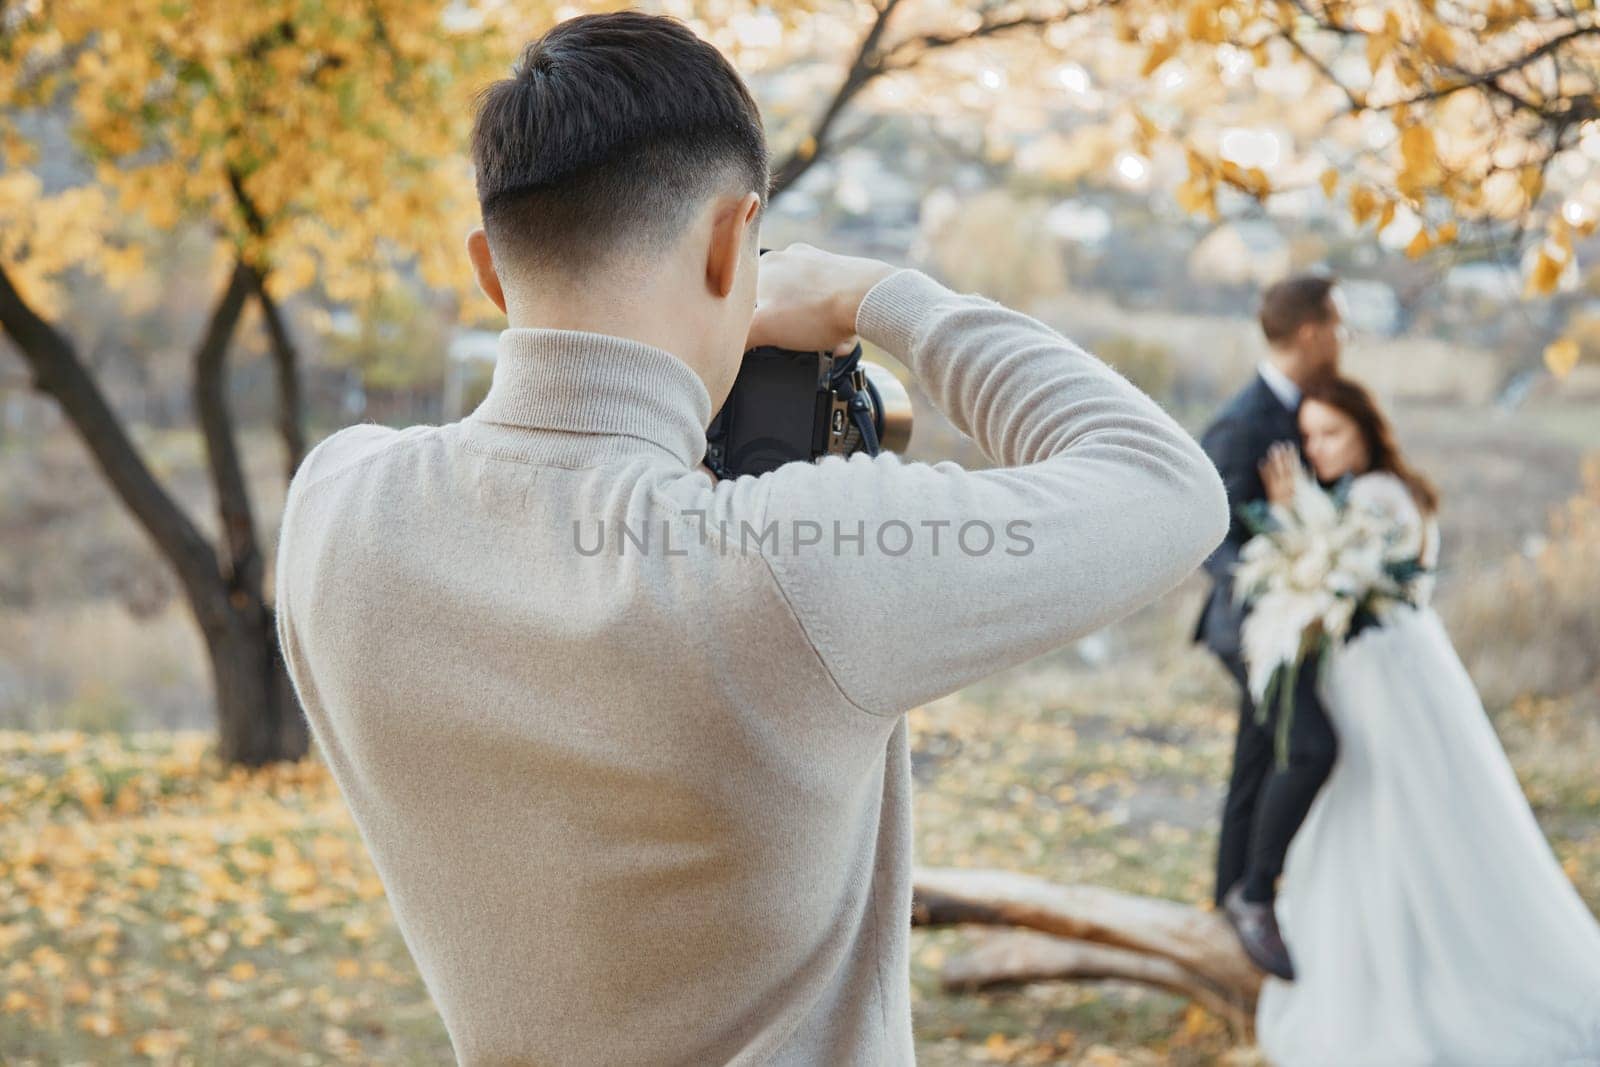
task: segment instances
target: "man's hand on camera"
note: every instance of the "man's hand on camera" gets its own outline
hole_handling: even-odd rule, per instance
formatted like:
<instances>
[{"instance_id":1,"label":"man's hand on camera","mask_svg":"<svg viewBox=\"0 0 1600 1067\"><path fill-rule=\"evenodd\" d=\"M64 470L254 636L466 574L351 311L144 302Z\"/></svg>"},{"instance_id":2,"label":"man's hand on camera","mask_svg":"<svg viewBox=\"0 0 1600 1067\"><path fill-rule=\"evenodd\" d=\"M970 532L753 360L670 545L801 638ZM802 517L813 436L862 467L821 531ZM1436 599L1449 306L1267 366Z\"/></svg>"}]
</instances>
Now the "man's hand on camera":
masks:
<instances>
[{"instance_id":1,"label":"man's hand on camera","mask_svg":"<svg viewBox=\"0 0 1600 1067\"><path fill-rule=\"evenodd\" d=\"M751 323L746 350L768 345L800 351L831 351L846 355L855 345L857 310L869 289L899 268L875 259L837 255L803 243L793 243L783 249L774 249L759 257L757 304Z\"/></svg>"}]
</instances>

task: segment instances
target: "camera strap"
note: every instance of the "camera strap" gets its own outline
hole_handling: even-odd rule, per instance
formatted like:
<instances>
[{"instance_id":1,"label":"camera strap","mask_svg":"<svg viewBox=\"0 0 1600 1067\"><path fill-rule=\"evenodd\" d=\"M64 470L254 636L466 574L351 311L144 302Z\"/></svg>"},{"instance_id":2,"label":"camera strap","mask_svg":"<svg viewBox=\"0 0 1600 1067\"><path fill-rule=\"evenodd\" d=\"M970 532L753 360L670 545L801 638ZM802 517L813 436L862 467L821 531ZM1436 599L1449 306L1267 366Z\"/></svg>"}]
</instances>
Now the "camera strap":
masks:
<instances>
[{"instance_id":1,"label":"camera strap","mask_svg":"<svg viewBox=\"0 0 1600 1067\"><path fill-rule=\"evenodd\" d=\"M870 455L877 455L881 449L874 417L874 410L882 410L882 404L871 381L858 366L862 353L859 343L848 356L835 360L830 376L830 386L846 402L848 413L861 436L863 451Z\"/></svg>"}]
</instances>

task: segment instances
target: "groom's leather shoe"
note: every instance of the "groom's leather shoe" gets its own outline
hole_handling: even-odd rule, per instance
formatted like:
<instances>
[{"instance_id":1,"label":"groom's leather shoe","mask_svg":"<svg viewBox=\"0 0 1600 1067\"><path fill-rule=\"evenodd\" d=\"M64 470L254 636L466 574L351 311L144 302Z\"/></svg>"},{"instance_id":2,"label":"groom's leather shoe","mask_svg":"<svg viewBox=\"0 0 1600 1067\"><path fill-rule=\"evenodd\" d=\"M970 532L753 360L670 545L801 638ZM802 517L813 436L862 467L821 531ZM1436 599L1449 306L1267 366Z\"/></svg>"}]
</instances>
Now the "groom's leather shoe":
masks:
<instances>
[{"instance_id":1,"label":"groom's leather shoe","mask_svg":"<svg viewBox=\"0 0 1600 1067\"><path fill-rule=\"evenodd\" d=\"M1287 981L1294 981L1293 965L1279 929L1272 903L1252 903L1242 897L1243 882L1233 885L1223 899L1224 914L1236 933L1246 953L1253 962L1264 971Z\"/></svg>"}]
</instances>

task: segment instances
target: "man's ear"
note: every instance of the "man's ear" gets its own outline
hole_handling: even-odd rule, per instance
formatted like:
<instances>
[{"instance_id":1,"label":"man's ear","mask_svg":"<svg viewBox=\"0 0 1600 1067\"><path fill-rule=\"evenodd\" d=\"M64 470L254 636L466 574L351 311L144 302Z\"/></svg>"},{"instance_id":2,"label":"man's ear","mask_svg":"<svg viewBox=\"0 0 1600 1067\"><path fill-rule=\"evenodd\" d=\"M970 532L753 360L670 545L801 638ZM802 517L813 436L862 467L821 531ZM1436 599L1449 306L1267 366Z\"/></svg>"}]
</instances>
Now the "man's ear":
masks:
<instances>
[{"instance_id":1,"label":"man's ear","mask_svg":"<svg viewBox=\"0 0 1600 1067\"><path fill-rule=\"evenodd\" d=\"M507 309L503 289L492 259L485 231L481 226L470 231L466 241L466 249L474 271L477 283L484 294L504 313Z\"/></svg>"},{"instance_id":2,"label":"man's ear","mask_svg":"<svg viewBox=\"0 0 1600 1067\"><path fill-rule=\"evenodd\" d=\"M752 190L730 208L719 212L713 222L707 261L707 286L718 297L727 297L733 290L741 259L746 251L751 228L759 215L761 203L759 195Z\"/></svg>"}]
</instances>

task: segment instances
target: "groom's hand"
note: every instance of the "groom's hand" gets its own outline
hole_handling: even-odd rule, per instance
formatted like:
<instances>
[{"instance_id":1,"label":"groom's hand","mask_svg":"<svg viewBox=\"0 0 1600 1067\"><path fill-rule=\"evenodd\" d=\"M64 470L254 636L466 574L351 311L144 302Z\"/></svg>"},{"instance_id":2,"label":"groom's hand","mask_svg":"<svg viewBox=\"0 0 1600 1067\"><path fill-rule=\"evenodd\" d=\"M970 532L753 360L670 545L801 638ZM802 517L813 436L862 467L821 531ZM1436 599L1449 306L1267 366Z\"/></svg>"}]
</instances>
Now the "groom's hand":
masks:
<instances>
[{"instance_id":1,"label":"groom's hand","mask_svg":"<svg viewBox=\"0 0 1600 1067\"><path fill-rule=\"evenodd\" d=\"M758 258L757 302L745 349L772 346L801 351L831 351L846 355L856 344L856 316L864 296L875 284L899 268L875 259L832 254L807 244L796 243L780 250L772 250Z\"/></svg>"}]
</instances>

